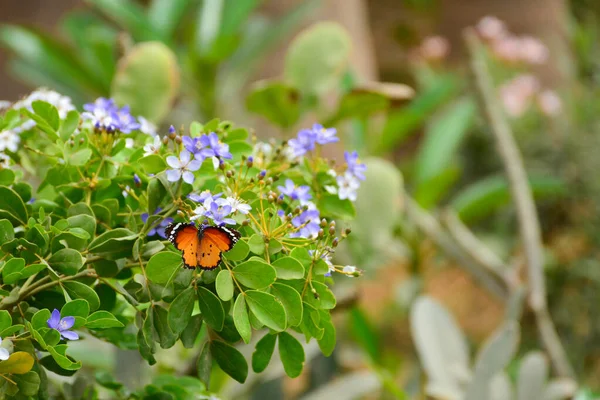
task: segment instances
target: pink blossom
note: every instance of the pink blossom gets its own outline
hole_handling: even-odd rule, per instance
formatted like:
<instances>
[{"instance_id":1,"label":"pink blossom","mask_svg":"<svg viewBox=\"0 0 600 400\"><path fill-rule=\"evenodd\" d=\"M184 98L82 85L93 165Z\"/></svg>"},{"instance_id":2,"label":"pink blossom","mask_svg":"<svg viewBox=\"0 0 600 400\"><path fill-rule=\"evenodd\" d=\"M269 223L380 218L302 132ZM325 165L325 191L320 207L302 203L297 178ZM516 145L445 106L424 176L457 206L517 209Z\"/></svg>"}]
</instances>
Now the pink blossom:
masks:
<instances>
[{"instance_id":1,"label":"pink blossom","mask_svg":"<svg viewBox=\"0 0 600 400\"><path fill-rule=\"evenodd\" d=\"M419 51L422 58L429 61L438 61L444 59L448 54L450 50L450 46L449 42L446 38L439 36L429 36L423 40L420 46Z\"/></svg>"},{"instance_id":2,"label":"pink blossom","mask_svg":"<svg viewBox=\"0 0 600 400\"><path fill-rule=\"evenodd\" d=\"M540 86L538 79L531 75L521 75L503 84L499 89L502 102L508 115L515 118L522 116L527 111L531 104L532 99L538 91Z\"/></svg>"},{"instance_id":3,"label":"pink blossom","mask_svg":"<svg viewBox=\"0 0 600 400\"><path fill-rule=\"evenodd\" d=\"M501 39L507 35L507 29L505 23L501 20L494 16L485 16L478 22L476 28L478 32L484 40L495 41Z\"/></svg>"},{"instance_id":4,"label":"pink blossom","mask_svg":"<svg viewBox=\"0 0 600 400\"><path fill-rule=\"evenodd\" d=\"M545 63L549 57L549 51L547 47L538 39L534 37L530 36L521 36L519 46L520 57L521 61L531 64L537 65Z\"/></svg>"},{"instance_id":5,"label":"pink blossom","mask_svg":"<svg viewBox=\"0 0 600 400\"><path fill-rule=\"evenodd\" d=\"M555 91L551 90L544 90L538 95L537 100L538 105L540 109L545 115L550 117L558 115L562 109L562 102L560 98Z\"/></svg>"}]
</instances>

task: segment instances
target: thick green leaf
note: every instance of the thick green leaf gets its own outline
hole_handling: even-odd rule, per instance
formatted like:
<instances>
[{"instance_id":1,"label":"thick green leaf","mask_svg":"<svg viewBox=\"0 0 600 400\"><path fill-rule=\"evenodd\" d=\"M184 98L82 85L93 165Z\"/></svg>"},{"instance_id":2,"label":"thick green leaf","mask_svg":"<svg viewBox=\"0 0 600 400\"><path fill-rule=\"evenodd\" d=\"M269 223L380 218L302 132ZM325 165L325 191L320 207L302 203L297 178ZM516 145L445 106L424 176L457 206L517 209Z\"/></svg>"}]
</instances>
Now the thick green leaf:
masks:
<instances>
[{"instance_id":1,"label":"thick green leaf","mask_svg":"<svg viewBox=\"0 0 600 400\"><path fill-rule=\"evenodd\" d=\"M13 240L14 238L14 229L10 221L6 219L0 219L0 243L5 243Z\"/></svg>"},{"instance_id":2,"label":"thick green leaf","mask_svg":"<svg viewBox=\"0 0 600 400\"><path fill-rule=\"evenodd\" d=\"M199 285L198 290L198 302L200 310L204 320L209 326L217 331L221 331L223 328L225 314L222 303L214 293Z\"/></svg>"},{"instance_id":3,"label":"thick green leaf","mask_svg":"<svg viewBox=\"0 0 600 400\"><path fill-rule=\"evenodd\" d=\"M76 370L81 368L81 362L73 362L66 354L67 345L58 345L53 347L48 346L47 350L52 356L58 365L62 368L68 370Z\"/></svg>"},{"instance_id":4,"label":"thick green leaf","mask_svg":"<svg viewBox=\"0 0 600 400\"><path fill-rule=\"evenodd\" d=\"M129 0L86 0L116 23L127 32L131 34L136 40L140 41L155 40L161 37L156 30L142 7L136 3Z\"/></svg>"},{"instance_id":5,"label":"thick green leaf","mask_svg":"<svg viewBox=\"0 0 600 400\"><path fill-rule=\"evenodd\" d=\"M234 291L234 285L233 280L231 274L229 270L221 270L217 276L215 283L217 293L223 301L229 301L233 297Z\"/></svg>"},{"instance_id":6,"label":"thick green leaf","mask_svg":"<svg viewBox=\"0 0 600 400\"><path fill-rule=\"evenodd\" d=\"M210 349L212 356L218 364L221 369L235 380L241 383L244 383L248 374L248 366L245 358L237 349L221 341L214 340L210 342Z\"/></svg>"},{"instance_id":7,"label":"thick green leaf","mask_svg":"<svg viewBox=\"0 0 600 400\"><path fill-rule=\"evenodd\" d=\"M25 225L28 218L28 214L24 203L17 193L12 189L4 186L0 186L0 218L5 218L14 223Z\"/></svg>"},{"instance_id":8,"label":"thick green leaf","mask_svg":"<svg viewBox=\"0 0 600 400\"><path fill-rule=\"evenodd\" d=\"M275 281L276 277L276 273L274 268L257 257L254 257L249 260L240 264L233 269L234 278L240 283L248 288L257 289L265 288Z\"/></svg>"},{"instance_id":9,"label":"thick green leaf","mask_svg":"<svg viewBox=\"0 0 600 400\"><path fill-rule=\"evenodd\" d=\"M351 40L346 30L339 24L332 22L319 22L306 29L298 35L290 45L285 58L285 69L284 74L287 81L302 91L311 94L321 95L337 85L348 64L351 47Z\"/></svg>"},{"instance_id":10,"label":"thick green leaf","mask_svg":"<svg viewBox=\"0 0 600 400\"><path fill-rule=\"evenodd\" d=\"M147 173L151 174L155 174L159 173L163 171L168 167L166 163L161 156L155 154L151 154L142 158L137 161ZM151 213L155 212L152 209Z\"/></svg>"},{"instance_id":11,"label":"thick green leaf","mask_svg":"<svg viewBox=\"0 0 600 400\"><path fill-rule=\"evenodd\" d=\"M377 333L371 325L362 311L356 308L351 311L349 324L349 328L352 335L362 348L371 356L372 360L377 361L381 359L380 343Z\"/></svg>"},{"instance_id":12,"label":"thick green leaf","mask_svg":"<svg viewBox=\"0 0 600 400\"><path fill-rule=\"evenodd\" d=\"M2 276L4 284L12 284L18 281L23 278L22 271L24 270L26 262L23 258L13 258L4 263L2 270Z\"/></svg>"},{"instance_id":13,"label":"thick green leaf","mask_svg":"<svg viewBox=\"0 0 600 400\"><path fill-rule=\"evenodd\" d=\"M0 171L0 185L3 186L9 186L14 182L15 178L15 174L11 169L7 169L5 168L1 170Z\"/></svg>"},{"instance_id":14,"label":"thick green leaf","mask_svg":"<svg viewBox=\"0 0 600 400\"><path fill-rule=\"evenodd\" d=\"M457 212L460 218L465 222L473 222L489 215L500 208L510 203L510 192L505 176L494 176L486 178L467 187L457 194L452 201L452 206ZM529 177L529 183L533 193L536 198L543 198L555 196L563 196L566 192L566 185L562 180L551 177L540 177Z\"/></svg>"},{"instance_id":15,"label":"thick green leaf","mask_svg":"<svg viewBox=\"0 0 600 400\"><path fill-rule=\"evenodd\" d=\"M329 288L324 284L319 282L313 281L312 285L318 295L314 296L314 294L307 292L305 300L317 308L326 309L331 309L335 308L336 302L335 297Z\"/></svg>"},{"instance_id":16,"label":"thick green leaf","mask_svg":"<svg viewBox=\"0 0 600 400\"><path fill-rule=\"evenodd\" d=\"M211 351L211 343L207 341L204 344L201 352L197 362L197 374L200 381L204 383L207 389L209 388L211 375L213 368L212 356Z\"/></svg>"},{"instance_id":17,"label":"thick green leaf","mask_svg":"<svg viewBox=\"0 0 600 400\"><path fill-rule=\"evenodd\" d=\"M252 236L251 236L248 241L249 251L250 251L255 254L260 255L264 253L265 247L265 243L264 238L260 235L256 234Z\"/></svg>"},{"instance_id":18,"label":"thick green leaf","mask_svg":"<svg viewBox=\"0 0 600 400\"><path fill-rule=\"evenodd\" d=\"M1 332L8 328L12 325L12 318L10 314L7 310L0 310L0 332Z\"/></svg>"},{"instance_id":19,"label":"thick green leaf","mask_svg":"<svg viewBox=\"0 0 600 400\"><path fill-rule=\"evenodd\" d=\"M51 312L47 309L43 309L38 311L33 315L33 316L31 320L31 324L33 328L37 330L37 329L44 328L48 327L47 322L50 318L51 316Z\"/></svg>"},{"instance_id":20,"label":"thick green leaf","mask_svg":"<svg viewBox=\"0 0 600 400\"><path fill-rule=\"evenodd\" d=\"M84 148L73 153L69 155L68 161L70 165L78 166L82 166L87 164L89 161L92 155L92 150L88 148Z\"/></svg>"},{"instance_id":21,"label":"thick green leaf","mask_svg":"<svg viewBox=\"0 0 600 400\"><path fill-rule=\"evenodd\" d=\"M449 166L450 163L455 156L459 146L472 124L474 120L476 108L474 102L469 98L463 98L444 111L444 113L437 118L430 125L425 135L425 139L420 147L416 160L415 171L415 178L418 183L422 183L438 175Z\"/></svg>"},{"instance_id":22,"label":"thick green leaf","mask_svg":"<svg viewBox=\"0 0 600 400\"><path fill-rule=\"evenodd\" d=\"M65 281L62 285L67 292L71 298L81 298L85 300L89 303L91 312L97 310L100 304L100 300L97 294L93 289L86 285L82 283L75 281Z\"/></svg>"},{"instance_id":23,"label":"thick green leaf","mask_svg":"<svg viewBox=\"0 0 600 400\"><path fill-rule=\"evenodd\" d=\"M192 2L189 0L153 0L148 11L148 17L154 29L159 30L165 39L171 37L177 28L181 20Z\"/></svg>"},{"instance_id":24,"label":"thick green leaf","mask_svg":"<svg viewBox=\"0 0 600 400\"><path fill-rule=\"evenodd\" d=\"M66 220L71 228L80 228L84 230L92 237L95 235L96 225L96 218L91 215L79 215L75 216L71 216Z\"/></svg>"},{"instance_id":25,"label":"thick green leaf","mask_svg":"<svg viewBox=\"0 0 600 400\"><path fill-rule=\"evenodd\" d=\"M251 311L258 319L261 322L268 327L276 331L283 331L286 327L286 312L281 302L274 296L267 293L254 290L246 291L246 301Z\"/></svg>"},{"instance_id":26,"label":"thick green leaf","mask_svg":"<svg viewBox=\"0 0 600 400\"><path fill-rule=\"evenodd\" d=\"M298 326L301 322L303 313L302 300L300 294L293 287L277 282L272 285L271 293L279 299L283 305L285 309L287 317L288 326Z\"/></svg>"},{"instance_id":27,"label":"thick green leaf","mask_svg":"<svg viewBox=\"0 0 600 400\"><path fill-rule=\"evenodd\" d=\"M293 336L286 332L280 332L278 335L278 347L281 360L285 371L288 376L292 378L298 377L301 373L304 365L305 355L302 345Z\"/></svg>"},{"instance_id":28,"label":"thick green leaf","mask_svg":"<svg viewBox=\"0 0 600 400\"><path fill-rule=\"evenodd\" d=\"M227 260L234 261L241 261L247 258L248 254L250 250L248 244L243 240L239 240L231 250L225 253L224 252L224 256Z\"/></svg>"},{"instance_id":29,"label":"thick green leaf","mask_svg":"<svg viewBox=\"0 0 600 400\"><path fill-rule=\"evenodd\" d=\"M356 216L356 212L354 206L350 200L346 199L342 200L336 195L331 195L327 194L322 196L318 203L318 208L324 215L333 217L337 219L346 220L351 220Z\"/></svg>"},{"instance_id":30,"label":"thick green leaf","mask_svg":"<svg viewBox=\"0 0 600 400\"><path fill-rule=\"evenodd\" d=\"M90 253L101 254L112 254L114 253L127 255L131 254L133 243L137 238L137 234L125 228L118 228L106 232L99 236L90 244L89 249Z\"/></svg>"},{"instance_id":31,"label":"thick green leaf","mask_svg":"<svg viewBox=\"0 0 600 400\"><path fill-rule=\"evenodd\" d=\"M163 285L170 281L176 273L181 267L182 262L181 255L173 252L160 252L151 257L146 267L146 274L149 280L155 283Z\"/></svg>"},{"instance_id":32,"label":"thick green leaf","mask_svg":"<svg viewBox=\"0 0 600 400\"><path fill-rule=\"evenodd\" d=\"M37 395L40 387L41 380L38 374L34 371L30 371L13 379L16 381L20 394L26 396L33 396Z\"/></svg>"},{"instance_id":33,"label":"thick green leaf","mask_svg":"<svg viewBox=\"0 0 600 400\"><path fill-rule=\"evenodd\" d=\"M172 301L168 314L168 323L172 331L178 335L186 328L190 321L195 301L196 295L193 287L189 287L182 292Z\"/></svg>"},{"instance_id":34,"label":"thick green leaf","mask_svg":"<svg viewBox=\"0 0 600 400\"><path fill-rule=\"evenodd\" d=\"M246 305L245 298L245 294L239 294L237 298L234 305L233 312L233 317L235 326L240 335L245 343L249 343L251 339L252 328L250 324L248 311Z\"/></svg>"},{"instance_id":35,"label":"thick green leaf","mask_svg":"<svg viewBox=\"0 0 600 400\"><path fill-rule=\"evenodd\" d=\"M255 373L259 373L264 371L268 365L272 356L276 343L277 335L268 333L257 342L255 350L252 356L252 367Z\"/></svg>"},{"instance_id":36,"label":"thick green leaf","mask_svg":"<svg viewBox=\"0 0 600 400\"><path fill-rule=\"evenodd\" d=\"M321 309L321 315L320 326L324 329L324 333L322 338L317 340L320 348L322 352L325 356L330 356L335 348L336 342L336 329L334 325L331 320L331 316L325 311Z\"/></svg>"},{"instance_id":37,"label":"thick green leaf","mask_svg":"<svg viewBox=\"0 0 600 400\"><path fill-rule=\"evenodd\" d=\"M188 324L183 331L180 336L181 341L185 348L193 348L195 345L202 326L203 319L201 314L196 314L191 317Z\"/></svg>"},{"instance_id":38,"label":"thick green leaf","mask_svg":"<svg viewBox=\"0 0 600 400\"><path fill-rule=\"evenodd\" d=\"M246 99L246 106L249 111L262 116L271 122L281 127L286 128L293 126L298 121L300 114L300 95L297 89L283 82L273 81L262 81L255 84L250 93Z\"/></svg>"},{"instance_id":39,"label":"thick green leaf","mask_svg":"<svg viewBox=\"0 0 600 400\"><path fill-rule=\"evenodd\" d=\"M114 315L109 312L100 310L93 313L88 317L85 326L89 329L105 329L118 327L122 327L124 326Z\"/></svg>"},{"instance_id":40,"label":"thick green leaf","mask_svg":"<svg viewBox=\"0 0 600 400\"><path fill-rule=\"evenodd\" d=\"M169 111L179 88L179 71L175 54L165 45L159 42L146 42L135 45L120 61L111 88L111 92L116 102L121 105L129 105L133 115L141 115L156 123L160 122ZM152 64L152 68L147 67Z\"/></svg>"},{"instance_id":41,"label":"thick green leaf","mask_svg":"<svg viewBox=\"0 0 600 400\"><path fill-rule=\"evenodd\" d=\"M301 279L304 277L305 271L304 267L299 261L292 257L285 256L272 262L272 266L275 268L278 279L282 279L286 280L293 279Z\"/></svg>"},{"instance_id":42,"label":"thick green leaf","mask_svg":"<svg viewBox=\"0 0 600 400\"><path fill-rule=\"evenodd\" d=\"M59 272L66 275L74 275L83 267L84 263L83 258L79 251L72 249L66 248L60 250L52 255L48 261L49 265L54 269Z\"/></svg>"},{"instance_id":43,"label":"thick green leaf","mask_svg":"<svg viewBox=\"0 0 600 400\"><path fill-rule=\"evenodd\" d=\"M90 309L89 303L84 299L77 299L71 301L67 303L61 308L60 313L62 317L71 316L76 317L76 322L74 327L77 328L85 324L86 318L88 317Z\"/></svg>"},{"instance_id":44,"label":"thick green leaf","mask_svg":"<svg viewBox=\"0 0 600 400\"><path fill-rule=\"evenodd\" d=\"M147 212L151 215L154 214L157 209L165 198L167 192L161 181L158 179L154 178L149 181L147 190L148 202L148 208Z\"/></svg>"},{"instance_id":45,"label":"thick green leaf","mask_svg":"<svg viewBox=\"0 0 600 400\"><path fill-rule=\"evenodd\" d=\"M152 309L153 314L154 326L155 330L158 335L161 348L166 349L171 348L176 342L178 338L177 334L171 330L168 320L168 313L166 309L158 305L154 305Z\"/></svg>"}]
</instances>

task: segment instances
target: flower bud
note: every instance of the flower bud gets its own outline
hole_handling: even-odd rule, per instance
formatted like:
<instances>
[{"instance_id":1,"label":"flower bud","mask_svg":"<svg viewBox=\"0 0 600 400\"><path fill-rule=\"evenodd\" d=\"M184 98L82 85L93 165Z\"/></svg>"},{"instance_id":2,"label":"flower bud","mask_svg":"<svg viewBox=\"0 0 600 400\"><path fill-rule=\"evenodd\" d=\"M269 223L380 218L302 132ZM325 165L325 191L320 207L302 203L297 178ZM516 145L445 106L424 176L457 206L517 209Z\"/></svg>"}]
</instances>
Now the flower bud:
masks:
<instances>
[{"instance_id":1,"label":"flower bud","mask_svg":"<svg viewBox=\"0 0 600 400\"><path fill-rule=\"evenodd\" d=\"M248 226L250 222L248 219L246 219L242 221L242 226Z\"/></svg>"},{"instance_id":2,"label":"flower bud","mask_svg":"<svg viewBox=\"0 0 600 400\"><path fill-rule=\"evenodd\" d=\"M251 156L250 155L246 161L246 164L248 168L251 168L253 165L253 157Z\"/></svg>"},{"instance_id":3,"label":"flower bud","mask_svg":"<svg viewBox=\"0 0 600 400\"><path fill-rule=\"evenodd\" d=\"M168 136L172 141L177 136L175 127L172 124L169 129L169 133Z\"/></svg>"},{"instance_id":4,"label":"flower bud","mask_svg":"<svg viewBox=\"0 0 600 400\"><path fill-rule=\"evenodd\" d=\"M320 223L320 226L324 228L325 227L327 226L327 222L325 218L323 218Z\"/></svg>"},{"instance_id":5,"label":"flower bud","mask_svg":"<svg viewBox=\"0 0 600 400\"><path fill-rule=\"evenodd\" d=\"M182 139L181 136L176 136L175 138L175 142L178 144L181 144L182 143Z\"/></svg>"},{"instance_id":6,"label":"flower bud","mask_svg":"<svg viewBox=\"0 0 600 400\"><path fill-rule=\"evenodd\" d=\"M162 142L165 146L166 144L167 146L169 139L166 135L165 137L163 137Z\"/></svg>"},{"instance_id":7,"label":"flower bud","mask_svg":"<svg viewBox=\"0 0 600 400\"><path fill-rule=\"evenodd\" d=\"M335 238L334 238L331 245L333 248L337 247L339 243L339 239L337 237Z\"/></svg>"},{"instance_id":8,"label":"flower bud","mask_svg":"<svg viewBox=\"0 0 600 400\"><path fill-rule=\"evenodd\" d=\"M336 231L335 227L334 225L330 225L329 229L328 231L331 236L335 235Z\"/></svg>"},{"instance_id":9,"label":"flower bud","mask_svg":"<svg viewBox=\"0 0 600 400\"><path fill-rule=\"evenodd\" d=\"M318 232L318 238L323 238L324 236L324 230L322 229L321 228Z\"/></svg>"}]
</instances>

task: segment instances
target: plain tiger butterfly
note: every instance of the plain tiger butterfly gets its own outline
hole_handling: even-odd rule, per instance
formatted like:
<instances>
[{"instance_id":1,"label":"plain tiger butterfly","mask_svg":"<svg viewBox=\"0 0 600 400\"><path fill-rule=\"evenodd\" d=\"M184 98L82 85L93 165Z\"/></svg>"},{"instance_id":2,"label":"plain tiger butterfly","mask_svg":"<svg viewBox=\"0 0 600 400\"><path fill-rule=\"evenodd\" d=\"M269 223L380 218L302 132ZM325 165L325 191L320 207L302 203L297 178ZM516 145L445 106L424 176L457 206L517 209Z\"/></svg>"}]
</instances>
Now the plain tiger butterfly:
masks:
<instances>
[{"instance_id":1,"label":"plain tiger butterfly","mask_svg":"<svg viewBox=\"0 0 600 400\"><path fill-rule=\"evenodd\" d=\"M182 252L182 257L185 268L193 269L198 267L205 270L211 270L217 267L222 259L222 253L231 250L241 236L238 231L221 226L204 226L199 229L192 223L172 223L166 227L165 232L168 239L176 248Z\"/></svg>"}]
</instances>

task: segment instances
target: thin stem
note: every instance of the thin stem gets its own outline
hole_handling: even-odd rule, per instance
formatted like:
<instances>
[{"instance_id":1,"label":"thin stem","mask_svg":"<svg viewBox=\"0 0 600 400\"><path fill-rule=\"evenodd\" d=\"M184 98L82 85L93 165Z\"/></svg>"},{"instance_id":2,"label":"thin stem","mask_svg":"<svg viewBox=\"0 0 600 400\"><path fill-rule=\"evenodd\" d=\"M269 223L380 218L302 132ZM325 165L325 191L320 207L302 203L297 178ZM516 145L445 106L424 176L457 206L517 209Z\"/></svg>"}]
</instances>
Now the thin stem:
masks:
<instances>
[{"instance_id":1,"label":"thin stem","mask_svg":"<svg viewBox=\"0 0 600 400\"><path fill-rule=\"evenodd\" d=\"M465 36L471 57L471 66L479 93L483 101L485 114L490 125L496 141L497 149L503 163L517 215L520 232L525 250L525 255L527 264L529 292L529 305L535 314L540 336L546 347L551 358L556 372L561 376L574 378L574 370L570 364L547 309L545 281L543 269L543 250L540 225L531 189L528 183L524 163L509 125L498 102L491 77L477 36L473 31L469 29Z\"/></svg>"}]
</instances>

